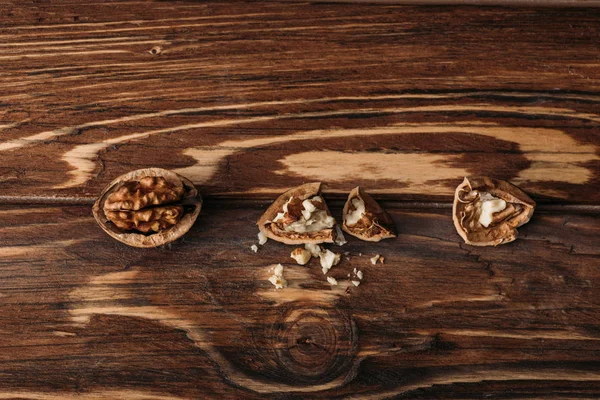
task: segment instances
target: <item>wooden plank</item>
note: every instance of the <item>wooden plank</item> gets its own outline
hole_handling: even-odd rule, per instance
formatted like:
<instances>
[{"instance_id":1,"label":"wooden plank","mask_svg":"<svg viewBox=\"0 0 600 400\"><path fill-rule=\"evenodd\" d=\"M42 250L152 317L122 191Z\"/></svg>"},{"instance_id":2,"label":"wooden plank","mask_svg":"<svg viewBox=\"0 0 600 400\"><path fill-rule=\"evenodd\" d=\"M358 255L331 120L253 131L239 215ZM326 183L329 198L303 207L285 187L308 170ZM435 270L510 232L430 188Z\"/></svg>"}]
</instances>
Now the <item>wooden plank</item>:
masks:
<instances>
[{"instance_id":1,"label":"wooden plank","mask_svg":"<svg viewBox=\"0 0 600 400\"><path fill-rule=\"evenodd\" d=\"M423 6L440 5L463 5L486 6L507 6L530 7L599 7L600 1L594 0L311 0L312 3L337 3L391 5L419 5ZM283 0L282 1L294 2L297 0Z\"/></svg>"},{"instance_id":2,"label":"wooden plank","mask_svg":"<svg viewBox=\"0 0 600 400\"><path fill-rule=\"evenodd\" d=\"M89 207L35 207L5 206L0 212L0 398L61 399L65 398L180 399L213 398L390 398L597 398L600 394L600 300L597 289L600 284L600 215L537 213L516 242L496 248L477 248L463 245L454 230L448 210L399 210L391 212L400 232L398 238L377 244L351 239L341 250L350 254L329 273L338 279L339 286L329 286L314 259L306 268L289 263L290 247L270 241L255 254L248 249L256 240L255 222L263 209L220 206L204 209L196 225L184 238L165 248L135 250L111 239L95 225ZM269 265L284 262L289 286L277 292L267 280ZM355 267L365 272L363 283L355 288L346 277ZM372 265L368 258L377 253L386 257L383 264Z\"/></svg>"},{"instance_id":3,"label":"wooden plank","mask_svg":"<svg viewBox=\"0 0 600 400\"><path fill-rule=\"evenodd\" d=\"M108 1L89 4L73 1L13 2L0 4L0 198L92 198L116 176L136 168L151 166L173 169L193 179L208 196L271 198L288 186L311 180L325 180L326 192L341 195L361 183L379 196L397 200L448 201L464 175L486 174L516 182L539 202L598 203L600 196L598 48L600 12L595 9L520 9L456 7L425 8L421 7L261 2L244 3Z\"/></svg>"}]
</instances>

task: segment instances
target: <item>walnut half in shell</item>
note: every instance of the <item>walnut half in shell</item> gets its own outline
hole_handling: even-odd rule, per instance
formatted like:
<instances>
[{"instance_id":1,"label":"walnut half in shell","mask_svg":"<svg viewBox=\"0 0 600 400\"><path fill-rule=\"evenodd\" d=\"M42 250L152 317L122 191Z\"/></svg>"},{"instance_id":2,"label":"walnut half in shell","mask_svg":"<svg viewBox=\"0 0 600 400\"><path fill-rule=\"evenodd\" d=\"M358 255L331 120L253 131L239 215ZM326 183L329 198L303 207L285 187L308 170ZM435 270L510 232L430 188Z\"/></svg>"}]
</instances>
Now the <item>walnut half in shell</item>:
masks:
<instances>
[{"instance_id":1,"label":"walnut half in shell","mask_svg":"<svg viewBox=\"0 0 600 400\"><path fill-rule=\"evenodd\" d=\"M359 187L355 187L350 193L343 209L343 223L342 227L344 231L362 240L376 242L388 238L392 238L397 236L395 225L393 221L389 216L373 198Z\"/></svg>"},{"instance_id":2,"label":"walnut half in shell","mask_svg":"<svg viewBox=\"0 0 600 400\"><path fill-rule=\"evenodd\" d=\"M287 191L278 198L265 212L257 222L260 231L273 240L289 244L322 243L333 243L336 238L336 221L332 216L320 192L321 183L308 183Z\"/></svg>"},{"instance_id":3,"label":"walnut half in shell","mask_svg":"<svg viewBox=\"0 0 600 400\"><path fill-rule=\"evenodd\" d=\"M200 195L191 181L171 171L158 168L149 168L134 171L119 177L109 184L100 195L93 207L93 214L96 220L103 230L115 239L134 247L146 248L159 246L176 240L188 231L196 220L201 208L202 200Z\"/></svg>"},{"instance_id":4,"label":"walnut half in shell","mask_svg":"<svg viewBox=\"0 0 600 400\"><path fill-rule=\"evenodd\" d=\"M453 207L453 218L454 224L459 234L467 244L478 246L494 246L514 241L518 235L516 228L528 222L533 214L536 204L532 199L517 187L508 182L487 177L467 177L456 189Z\"/></svg>"}]
</instances>

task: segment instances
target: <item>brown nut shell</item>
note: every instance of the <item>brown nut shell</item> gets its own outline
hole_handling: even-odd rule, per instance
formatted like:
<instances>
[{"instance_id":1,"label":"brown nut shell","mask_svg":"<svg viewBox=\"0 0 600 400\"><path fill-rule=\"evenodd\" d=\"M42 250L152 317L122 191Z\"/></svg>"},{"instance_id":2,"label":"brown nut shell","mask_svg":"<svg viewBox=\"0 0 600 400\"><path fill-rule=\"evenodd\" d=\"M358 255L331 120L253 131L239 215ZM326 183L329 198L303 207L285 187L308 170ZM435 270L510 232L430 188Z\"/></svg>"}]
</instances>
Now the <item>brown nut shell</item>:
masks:
<instances>
[{"instance_id":1,"label":"brown nut shell","mask_svg":"<svg viewBox=\"0 0 600 400\"><path fill-rule=\"evenodd\" d=\"M321 182L315 182L302 185L287 191L277 198L261 217L257 223L259 230L269 238L287 244L299 244L312 243L316 244L323 243L333 243L336 238L336 224L331 228L322 230L317 232L303 233L290 232L282 230L278 223L273 222L279 212L281 212L285 203L293 197L302 201L321 194ZM332 215L323 199L322 206L328 216Z\"/></svg>"},{"instance_id":2,"label":"brown nut shell","mask_svg":"<svg viewBox=\"0 0 600 400\"><path fill-rule=\"evenodd\" d=\"M365 241L378 242L383 239L396 237L397 233L395 225L392 219L374 199L367 193L359 187L355 187L350 193L343 209L342 223L342 229L351 235ZM361 200L365 203L365 212L363 216L355 225L349 226L346 224L348 215L355 210L352 200L357 198Z\"/></svg>"},{"instance_id":3,"label":"brown nut shell","mask_svg":"<svg viewBox=\"0 0 600 400\"><path fill-rule=\"evenodd\" d=\"M475 246L495 246L512 242L517 238L518 234L517 228L528 222L533 214L536 204L530 197L517 187L506 181L480 176L475 177L466 177L462 183L457 187L453 204L453 220L457 231L466 243ZM506 201L506 208L502 211L493 214L494 219L488 227L483 226L479 221L479 217L481 210L481 193L488 193L492 196Z\"/></svg>"},{"instance_id":4,"label":"brown nut shell","mask_svg":"<svg viewBox=\"0 0 600 400\"><path fill-rule=\"evenodd\" d=\"M111 182L102 192L92 208L93 215L100 227L111 237L132 247L149 248L160 246L174 241L182 236L189 230L196 220L200 212L202 204L202 197L191 181L169 170L158 168L147 168L133 171L120 176ZM154 191L139 183L145 181L154 182L162 186Z\"/></svg>"}]
</instances>

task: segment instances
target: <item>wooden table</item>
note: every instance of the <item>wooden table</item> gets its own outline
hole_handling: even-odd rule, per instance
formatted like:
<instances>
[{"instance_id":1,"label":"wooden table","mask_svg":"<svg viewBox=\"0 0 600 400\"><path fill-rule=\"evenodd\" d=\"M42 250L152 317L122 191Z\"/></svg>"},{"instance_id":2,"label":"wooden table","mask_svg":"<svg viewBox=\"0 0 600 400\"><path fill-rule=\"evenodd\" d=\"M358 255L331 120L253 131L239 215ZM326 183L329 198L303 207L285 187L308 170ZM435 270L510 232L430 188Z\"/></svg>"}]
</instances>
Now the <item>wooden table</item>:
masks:
<instances>
[{"instance_id":1,"label":"wooden table","mask_svg":"<svg viewBox=\"0 0 600 400\"><path fill-rule=\"evenodd\" d=\"M0 399L72 399L409 398L430 399L599 398L600 392L600 9L510 8L261 2L129 1L7 1L0 8ZM346 194L361 184L387 207L399 228L399 238L376 244L350 239L341 264L330 271L341 284L330 287L315 260L307 268L292 264L289 246L270 241L255 254L248 248L257 241L255 222L270 202L287 188L309 181L323 181L327 200L338 219ZM198 185L206 201L198 221L185 237L161 249L134 249L109 238L92 220L91 205L104 186L118 175L142 167L163 167L185 175ZM450 220L453 191L465 175L481 174L510 180L529 193L540 205L516 242L495 248L474 248L461 242ZM269 265L284 263L289 287L277 292L267 280ZM363 283L355 288L346 277L355 268L364 271ZM386 257L383 264L372 265L368 259L377 253Z\"/></svg>"}]
</instances>

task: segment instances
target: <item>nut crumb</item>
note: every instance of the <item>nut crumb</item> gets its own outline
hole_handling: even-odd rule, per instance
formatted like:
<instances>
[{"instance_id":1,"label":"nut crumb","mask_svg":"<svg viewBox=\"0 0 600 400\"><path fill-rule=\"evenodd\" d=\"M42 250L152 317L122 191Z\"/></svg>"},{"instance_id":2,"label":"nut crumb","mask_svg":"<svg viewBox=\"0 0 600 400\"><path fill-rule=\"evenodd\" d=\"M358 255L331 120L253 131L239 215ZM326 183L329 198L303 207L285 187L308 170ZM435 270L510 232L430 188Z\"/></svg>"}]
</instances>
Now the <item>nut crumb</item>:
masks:
<instances>
[{"instance_id":1,"label":"nut crumb","mask_svg":"<svg viewBox=\"0 0 600 400\"><path fill-rule=\"evenodd\" d=\"M276 289L282 289L287 286L287 282L283 276L283 265L279 264L274 268L273 273L273 275L267 279L274 285Z\"/></svg>"},{"instance_id":2,"label":"nut crumb","mask_svg":"<svg viewBox=\"0 0 600 400\"><path fill-rule=\"evenodd\" d=\"M374 265L376 265L377 261L380 259L380 255L378 254L374 256L375 257L370 258L371 263Z\"/></svg>"},{"instance_id":3,"label":"nut crumb","mask_svg":"<svg viewBox=\"0 0 600 400\"><path fill-rule=\"evenodd\" d=\"M338 283L336 279L332 277L328 276L327 279L328 283L331 285L338 285Z\"/></svg>"},{"instance_id":4,"label":"nut crumb","mask_svg":"<svg viewBox=\"0 0 600 400\"><path fill-rule=\"evenodd\" d=\"M311 252L308 250L298 247L291 252L290 257L294 259L299 265L305 265L310 261L311 257Z\"/></svg>"},{"instance_id":5,"label":"nut crumb","mask_svg":"<svg viewBox=\"0 0 600 400\"><path fill-rule=\"evenodd\" d=\"M357 271L356 274L356 275L361 281L363 278L363 272L361 271Z\"/></svg>"},{"instance_id":6,"label":"nut crumb","mask_svg":"<svg viewBox=\"0 0 600 400\"><path fill-rule=\"evenodd\" d=\"M263 232L259 232L258 235L259 245L263 245L267 242L268 238L267 237Z\"/></svg>"},{"instance_id":7,"label":"nut crumb","mask_svg":"<svg viewBox=\"0 0 600 400\"><path fill-rule=\"evenodd\" d=\"M321 255L322 251L321 247L319 245L311 243L307 243L306 245L305 243L305 249L309 251L313 257L318 257Z\"/></svg>"},{"instance_id":8,"label":"nut crumb","mask_svg":"<svg viewBox=\"0 0 600 400\"><path fill-rule=\"evenodd\" d=\"M256 244L252 244L254 245L250 246L250 250L254 252L255 253L257 253L258 249L257 245Z\"/></svg>"},{"instance_id":9,"label":"nut crumb","mask_svg":"<svg viewBox=\"0 0 600 400\"><path fill-rule=\"evenodd\" d=\"M357 287L360 285L360 281L356 280L352 280L352 284Z\"/></svg>"},{"instance_id":10,"label":"nut crumb","mask_svg":"<svg viewBox=\"0 0 600 400\"><path fill-rule=\"evenodd\" d=\"M380 256L379 260L381 264L383 264L385 259L383 256Z\"/></svg>"},{"instance_id":11,"label":"nut crumb","mask_svg":"<svg viewBox=\"0 0 600 400\"><path fill-rule=\"evenodd\" d=\"M326 249L326 250L322 252L319 256L323 274L327 274L327 273L331 268L339 263L341 258L340 254L333 253L331 250Z\"/></svg>"}]
</instances>

